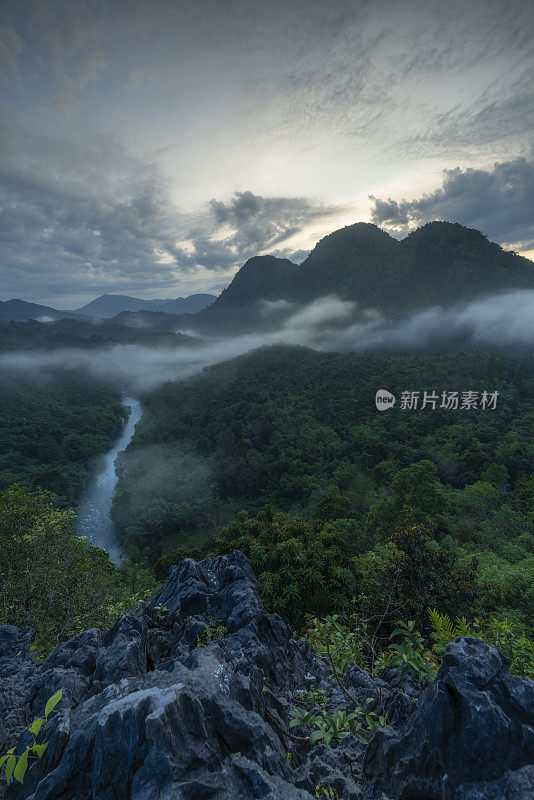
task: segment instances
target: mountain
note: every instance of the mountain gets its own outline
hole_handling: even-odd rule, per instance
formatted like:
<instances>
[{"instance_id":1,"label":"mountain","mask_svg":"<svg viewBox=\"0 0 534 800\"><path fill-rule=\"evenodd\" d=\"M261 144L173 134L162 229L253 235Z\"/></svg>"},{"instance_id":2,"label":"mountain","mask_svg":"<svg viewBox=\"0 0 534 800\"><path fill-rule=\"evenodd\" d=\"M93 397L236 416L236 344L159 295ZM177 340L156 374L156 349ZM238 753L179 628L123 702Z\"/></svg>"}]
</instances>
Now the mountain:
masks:
<instances>
[{"instance_id":1,"label":"mountain","mask_svg":"<svg viewBox=\"0 0 534 800\"><path fill-rule=\"evenodd\" d=\"M293 278L298 270L298 266L289 260L266 255L250 258L237 273L228 287L222 292L213 305L214 308L230 305L237 306L259 300L274 301L286 297Z\"/></svg>"},{"instance_id":2,"label":"mountain","mask_svg":"<svg viewBox=\"0 0 534 800\"><path fill-rule=\"evenodd\" d=\"M195 294L185 298L146 301L128 296L105 294L76 310L59 310L54 308L17 299L13 299L5 302L0 302L0 322L7 322L11 321L24 322L30 319L46 322L66 318L86 320L90 318L102 319L114 317L123 312L128 311L136 312L141 310L162 311L169 315L186 314L194 314L209 306L216 299L216 295L206 294ZM116 320L123 323L125 320Z\"/></svg>"},{"instance_id":3,"label":"mountain","mask_svg":"<svg viewBox=\"0 0 534 800\"><path fill-rule=\"evenodd\" d=\"M124 311L136 311L149 308L152 301L143 300L123 295L104 294L77 310L77 312L100 318L108 318L113 317ZM163 300L154 302L167 302Z\"/></svg>"},{"instance_id":4,"label":"mountain","mask_svg":"<svg viewBox=\"0 0 534 800\"><path fill-rule=\"evenodd\" d=\"M211 305L188 320L194 327L204 331L214 331L221 332L233 330L258 329L271 326L286 312L293 279L296 275L299 266L287 259L267 255L251 257L236 274L230 284Z\"/></svg>"},{"instance_id":5,"label":"mountain","mask_svg":"<svg viewBox=\"0 0 534 800\"><path fill-rule=\"evenodd\" d=\"M206 294L197 294L184 298L180 297L175 299L159 300L145 300L123 295L104 294L79 309L75 312L99 318L110 318L126 311L134 312L144 310L156 311L160 310L170 314L196 313L209 305L216 299L214 295Z\"/></svg>"},{"instance_id":6,"label":"mountain","mask_svg":"<svg viewBox=\"0 0 534 800\"><path fill-rule=\"evenodd\" d=\"M290 291L291 297L298 302L303 303L334 293L343 299L352 300L363 297L375 305L381 300L384 285L390 281L390 276L394 269L396 240L375 225L364 223L357 223L336 231L320 240L310 254L297 270Z\"/></svg>"},{"instance_id":7,"label":"mountain","mask_svg":"<svg viewBox=\"0 0 534 800\"><path fill-rule=\"evenodd\" d=\"M153 310L162 311L168 314L194 314L211 305L217 298L215 295L199 293L201 294L194 294L185 298L180 297L173 300L161 301L152 301L158 306L152 306L147 310Z\"/></svg>"},{"instance_id":8,"label":"mountain","mask_svg":"<svg viewBox=\"0 0 534 800\"><path fill-rule=\"evenodd\" d=\"M290 289L290 299L302 303L330 294L335 294L344 299L356 301L360 306L377 308L391 316L432 305L448 305L461 301L468 301L480 296L516 288L534 288L534 266L532 262L491 242L479 231L448 222L430 222L398 242L373 224L359 223L340 229L322 239L298 269Z\"/></svg>"},{"instance_id":9,"label":"mountain","mask_svg":"<svg viewBox=\"0 0 534 800\"><path fill-rule=\"evenodd\" d=\"M338 230L320 240L300 267L287 259L265 256L250 258L237 273L231 283L210 307L190 317L184 317L179 324L208 333L236 333L274 329L293 311L317 299L330 295L355 302L359 309L376 308L391 320L414 311L437 305L445 306L508 290L534 287L534 266L531 261L491 242L480 232L455 223L432 222L418 229L399 241L373 224L357 223Z\"/></svg>"},{"instance_id":10,"label":"mountain","mask_svg":"<svg viewBox=\"0 0 534 800\"><path fill-rule=\"evenodd\" d=\"M0 302L0 322L7 322L11 321L24 322L33 319L45 322L61 319L65 317L73 316L82 317L82 315L76 312L65 312L46 306L25 301L18 299L14 299L4 302Z\"/></svg>"},{"instance_id":11,"label":"mountain","mask_svg":"<svg viewBox=\"0 0 534 800\"><path fill-rule=\"evenodd\" d=\"M507 290L523 288L534 289L534 265L532 261L513 252L504 250L497 244L490 241L478 230L447 222L432 222L418 229L399 242L397 249L401 257L398 270L402 272L402 284L406 304L421 306L440 304L445 305ZM389 305L393 305L392 297Z\"/></svg>"}]
</instances>

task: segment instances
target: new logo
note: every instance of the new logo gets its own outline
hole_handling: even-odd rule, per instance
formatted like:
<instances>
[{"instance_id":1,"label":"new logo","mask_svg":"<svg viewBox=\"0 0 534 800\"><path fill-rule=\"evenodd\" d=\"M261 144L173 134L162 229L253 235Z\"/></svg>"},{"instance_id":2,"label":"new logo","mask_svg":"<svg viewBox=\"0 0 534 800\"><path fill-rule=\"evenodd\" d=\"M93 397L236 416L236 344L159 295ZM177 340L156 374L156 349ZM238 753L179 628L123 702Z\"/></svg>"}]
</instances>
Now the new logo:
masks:
<instances>
[{"instance_id":1,"label":"new logo","mask_svg":"<svg viewBox=\"0 0 534 800\"><path fill-rule=\"evenodd\" d=\"M375 401L376 407L379 411L383 411L394 407L395 401L395 396L386 390L381 389L376 392Z\"/></svg>"}]
</instances>

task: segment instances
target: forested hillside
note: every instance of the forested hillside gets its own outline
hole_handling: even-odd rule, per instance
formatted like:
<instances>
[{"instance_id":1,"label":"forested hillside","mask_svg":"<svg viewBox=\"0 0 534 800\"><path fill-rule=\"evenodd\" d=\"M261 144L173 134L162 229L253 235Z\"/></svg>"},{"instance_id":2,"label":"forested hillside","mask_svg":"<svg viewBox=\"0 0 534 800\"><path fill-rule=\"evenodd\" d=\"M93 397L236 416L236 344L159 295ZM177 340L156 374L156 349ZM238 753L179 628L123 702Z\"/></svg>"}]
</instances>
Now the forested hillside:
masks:
<instances>
[{"instance_id":1,"label":"forested hillside","mask_svg":"<svg viewBox=\"0 0 534 800\"><path fill-rule=\"evenodd\" d=\"M448 305L458 302L467 302L481 295L534 286L534 271L531 260L502 249L498 244L489 241L480 231L454 223L435 221L420 227L399 242L373 224L359 223L338 230L321 239L296 273L291 290L292 298L301 303L330 293L375 308L394 316L400 313L437 304Z\"/></svg>"},{"instance_id":2,"label":"forested hillside","mask_svg":"<svg viewBox=\"0 0 534 800\"><path fill-rule=\"evenodd\" d=\"M481 351L467 355L392 358L318 353L299 347L268 347L211 368L186 383L167 384L144 398L146 413L126 454L115 502L115 517L135 558L170 563L181 545L202 545L243 508L254 515L266 504L291 516L279 518L297 540L315 535L314 530L329 531L342 549L336 557L343 569L373 573L372 562L384 566L395 551L392 535L410 523L424 526L424 538L455 554L459 566L470 564L474 554L487 608L504 608L524 619L532 614L534 573L532 503L534 488L532 469L534 419L532 412L534 370L532 358L506 357ZM398 405L403 391L426 392L445 392L499 392L496 409L434 409L404 410ZM260 542L262 528L273 523L263 517L253 527L246 522L223 540L226 548L239 543L243 550L247 536ZM375 407L375 391L385 387L399 398L393 410L379 414ZM305 521L292 530L294 514L303 514ZM339 575L331 590L341 593Z\"/></svg>"},{"instance_id":3,"label":"forested hillside","mask_svg":"<svg viewBox=\"0 0 534 800\"><path fill-rule=\"evenodd\" d=\"M145 325L130 324L130 318L118 322L112 321L95 324L81 320L66 319L45 323L36 321L0 323L0 353L35 350L39 351L66 348L76 348L93 349L112 346L118 344L134 344L172 346L193 344L194 340L190 337L173 332L178 322L171 316L146 313L153 318ZM167 319L173 320L170 325L166 324Z\"/></svg>"},{"instance_id":4,"label":"forested hillside","mask_svg":"<svg viewBox=\"0 0 534 800\"><path fill-rule=\"evenodd\" d=\"M109 383L91 378L82 372L59 371L54 374L39 378L23 377L19 374L3 374L0 393L0 490L16 482L32 488L39 486L54 492L63 504L75 505L87 478L91 460L110 447L120 429L126 414L118 389Z\"/></svg>"}]
</instances>

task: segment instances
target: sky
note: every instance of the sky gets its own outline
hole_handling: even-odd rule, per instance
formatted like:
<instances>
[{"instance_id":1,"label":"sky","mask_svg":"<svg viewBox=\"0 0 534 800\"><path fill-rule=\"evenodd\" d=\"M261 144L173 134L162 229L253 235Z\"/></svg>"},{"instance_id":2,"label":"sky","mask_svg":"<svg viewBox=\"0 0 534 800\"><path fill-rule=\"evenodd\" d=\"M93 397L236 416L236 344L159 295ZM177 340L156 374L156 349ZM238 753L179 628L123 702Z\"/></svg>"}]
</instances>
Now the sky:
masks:
<instances>
[{"instance_id":1,"label":"sky","mask_svg":"<svg viewBox=\"0 0 534 800\"><path fill-rule=\"evenodd\" d=\"M399 237L431 219L444 219L480 229L492 240L534 259L534 3L529 0L372 0L263 0L53 1L0 2L0 301L16 297L62 308L77 308L105 291L156 299L222 290L246 259L265 252L301 261L323 235L357 221L373 222Z\"/></svg>"}]
</instances>

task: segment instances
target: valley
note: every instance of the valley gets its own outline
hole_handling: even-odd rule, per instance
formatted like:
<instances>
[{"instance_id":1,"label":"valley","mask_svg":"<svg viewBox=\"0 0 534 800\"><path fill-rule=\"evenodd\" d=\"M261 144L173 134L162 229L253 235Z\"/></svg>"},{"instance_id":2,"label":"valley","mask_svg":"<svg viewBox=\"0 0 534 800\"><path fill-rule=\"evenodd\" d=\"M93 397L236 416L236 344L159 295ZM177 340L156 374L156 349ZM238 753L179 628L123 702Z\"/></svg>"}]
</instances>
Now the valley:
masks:
<instances>
[{"instance_id":1,"label":"valley","mask_svg":"<svg viewBox=\"0 0 534 800\"><path fill-rule=\"evenodd\" d=\"M249 260L211 306L187 317L149 310L123 311L112 319L9 322L1 326L0 361L10 371L1 395L6 419L2 483L53 489L60 505L77 507L77 531L108 551L115 562L124 553L121 570L140 569L153 580L164 580L170 565L189 555L199 557L236 547L245 551L258 575L267 609L287 614L285 596L328 610L323 598L328 566L317 566L316 588L289 568L282 587L272 594L268 567L241 536L250 524L261 532L266 507L281 515L291 541L321 534L335 542L344 590L331 588L332 609L390 571L398 558L395 537L411 523L423 526L428 545L463 568L477 562L472 576L478 612L504 614L529 631L534 623L534 532L532 526L533 366L529 326L505 298L530 291L532 266L461 226L435 223L408 237L410 257L394 270L385 257L408 248L371 225L353 225L323 239L300 268L286 260L262 256ZM448 332L436 317L430 329L418 322L418 345L398 333L436 312L429 306L421 312L406 270L415 271L428 303L435 291L455 302L453 272L427 271L423 264L436 262L437 255L468 266L462 292L469 302ZM495 409L402 409L399 405L381 415L375 409L374 396L383 387L399 398L403 392L499 392ZM484 308L486 331L509 314L509 331L514 320L516 338L502 338L498 326L484 348L463 321L477 306ZM446 605L451 614L474 614L468 605L450 606L437 586L426 604ZM398 300L396 317L387 321L386 285ZM121 398L125 392L137 396L128 419ZM379 317L361 315L364 301L371 303ZM483 278L478 264L488 257L491 268ZM395 273L399 289L386 276ZM250 520L241 531L241 514ZM313 289L316 270L321 289Z\"/></svg>"}]
</instances>

